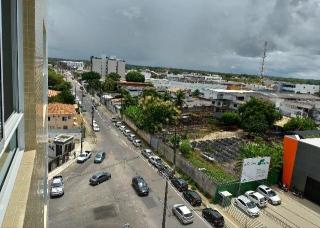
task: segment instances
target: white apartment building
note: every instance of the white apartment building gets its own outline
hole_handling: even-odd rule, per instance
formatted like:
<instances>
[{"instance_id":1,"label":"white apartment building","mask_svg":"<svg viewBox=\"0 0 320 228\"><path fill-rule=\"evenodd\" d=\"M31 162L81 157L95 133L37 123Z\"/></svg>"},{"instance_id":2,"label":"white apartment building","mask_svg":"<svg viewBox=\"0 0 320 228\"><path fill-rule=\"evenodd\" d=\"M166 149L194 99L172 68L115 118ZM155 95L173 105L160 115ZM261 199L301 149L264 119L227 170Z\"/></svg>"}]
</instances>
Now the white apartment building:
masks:
<instances>
[{"instance_id":1,"label":"white apartment building","mask_svg":"<svg viewBox=\"0 0 320 228\"><path fill-rule=\"evenodd\" d=\"M82 71L84 68L84 63L81 61L59 61L59 65L60 67L69 68L76 70L78 70Z\"/></svg>"},{"instance_id":2,"label":"white apartment building","mask_svg":"<svg viewBox=\"0 0 320 228\"><path fill-rule=\"evenodd\" d=\"M91 59L91 71L97 72L98 73L102 76L102 80L104 80L106 75L110 74L111 73L118 73L121 77L123 80L125 77L125 61L120 59L118 59L115 57L108 57L104 55L100 56L102 57L96 57L92 56Z\"/></svg>"},{"instance_id":3,"label":"white apartment building","mask_svg":"<svg viewBox=\"0 0 320 228\"><path fill-rule=\"evenodd\" d=\"M282 82L280 89L281 87L281 91L285 92L289 92L305 94L314 94L319 92L319 85L300 84L283 83Z\"/></svg>"}]
</instances>

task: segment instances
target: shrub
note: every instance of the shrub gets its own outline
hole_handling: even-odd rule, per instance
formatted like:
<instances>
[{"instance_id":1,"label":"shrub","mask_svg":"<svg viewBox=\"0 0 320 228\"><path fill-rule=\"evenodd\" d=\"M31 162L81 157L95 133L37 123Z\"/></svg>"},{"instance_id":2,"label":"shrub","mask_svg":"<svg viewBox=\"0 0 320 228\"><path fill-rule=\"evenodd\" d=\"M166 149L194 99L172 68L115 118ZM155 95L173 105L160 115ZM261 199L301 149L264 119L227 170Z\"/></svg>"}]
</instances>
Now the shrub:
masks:
<instances>
[{"instance_id":1,"label":"shrub","mask_svg":"<svg viewBox=\"0 0 320 228\"><path fill-rule=\"evenodd\" d=\"M238 114L234 112L227 112L223 113L221 120L225 125L229 126L238 125L240 123L240 119Z\"/></svg>"},{"instance_id":2,"label":"shrub","mask_svg":"<svg viewBox=\"0 0 320 228\"><path fill-rule=\"evenodd\" d=\"M289 120L284 126L284 130L287 131L294 131L298 130L302 131L307 130L316 130L317 128L317 126L313 119L312 119L308 117L297 117Z\"/></svg>"},{"instance_id":3,"label":"shrub","mask_svg":"<svg viewBox=\"0 0 320 228\"><path fill-rule=\"evenodd\" d=\"M191 145L190 144L189 140L185 139L187 140L183 140L180 145L180 152L181 152L184 157L185 155L185 157L189 155L192 149Z\"/></svg>"}]
</instances>

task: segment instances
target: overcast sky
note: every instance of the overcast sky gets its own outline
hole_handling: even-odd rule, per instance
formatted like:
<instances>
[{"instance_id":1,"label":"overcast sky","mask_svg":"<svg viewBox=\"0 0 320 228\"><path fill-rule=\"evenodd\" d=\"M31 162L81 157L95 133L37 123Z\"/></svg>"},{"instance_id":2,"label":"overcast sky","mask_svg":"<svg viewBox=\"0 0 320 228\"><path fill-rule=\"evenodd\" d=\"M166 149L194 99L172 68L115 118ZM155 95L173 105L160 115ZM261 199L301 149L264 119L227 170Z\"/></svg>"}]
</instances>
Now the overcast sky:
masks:
<instances>
[{"instance_id":1,"label":"overcast sky","mask_svg":"<svg viewBox=\"0 0 320 228\"><path fill-rule=\"evenodd\" d=\"M132 64L174 67L228 72L258 74L261 63L264 40L268 41L268 47L265 68L265 75L278 75L295 77L320 79L320 0L48 0L48 39L49 57L55 57L88 59L92 55L98 56L104 54L121 58Z\"/></svg>"}]
</instances>

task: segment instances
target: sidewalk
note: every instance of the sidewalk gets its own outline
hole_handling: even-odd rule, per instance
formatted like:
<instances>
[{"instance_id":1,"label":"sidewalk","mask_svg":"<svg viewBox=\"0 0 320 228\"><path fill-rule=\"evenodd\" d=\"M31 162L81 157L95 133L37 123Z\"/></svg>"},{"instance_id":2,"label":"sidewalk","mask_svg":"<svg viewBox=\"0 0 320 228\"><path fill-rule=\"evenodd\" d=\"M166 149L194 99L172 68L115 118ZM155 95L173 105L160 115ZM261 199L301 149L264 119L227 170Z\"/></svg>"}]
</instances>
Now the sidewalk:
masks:
<instances>
[{"instance_id":1,"label":"sidewalk","mask_svg":"<svg viewBox=\"0 0 320 228\"><path fill-rule=\"evenodd\" d=\"M48 180L52 179L52 178L60 173L67 168L77 160L73 158L73 152L71 152L71 155L69 160L60 166L53 170L49 173L48 174ZM88 139L83 142L83 151L88 150L92 151L94 147L94 144L90 143L91 139L90 138L86 138ZM81 146L79 142L75 147L76 157L80 154L81 150L80 152Z\"/></svg>"}]
</instances>

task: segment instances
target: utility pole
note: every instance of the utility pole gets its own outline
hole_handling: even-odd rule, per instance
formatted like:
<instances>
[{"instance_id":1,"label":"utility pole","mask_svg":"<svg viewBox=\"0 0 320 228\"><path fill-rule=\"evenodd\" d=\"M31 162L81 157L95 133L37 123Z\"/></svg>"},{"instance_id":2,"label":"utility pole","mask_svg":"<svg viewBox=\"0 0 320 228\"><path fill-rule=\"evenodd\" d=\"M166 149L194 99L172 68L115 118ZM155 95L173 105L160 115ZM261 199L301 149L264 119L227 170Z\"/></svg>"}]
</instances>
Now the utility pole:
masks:
<instances>
[{"instance_id":1,"label":"utility pole","mask_svg":"<svg viewBox=\"0 0 320 228\"><path fill-rule=\"evenodd\" d=\"M173 174L175 174L176 166L176 151L177 137L177 133L176 135L177 131L177 123L175 123L174 138L174 150L173 165Z\"/></svg>"},{"instance_id":2,"label":"utility pole","mask_svg":"<svg viewBox=\"0 0 320 228\"><path fill-rule=\"evenodd\" d=\"M81 149L80 153L82 154L83 150L83 119L81 122Z\"/></svg>"},{"instance_id":3,"label":"utility pole","mask_svg":"<svg viewBox=\"0 0 320 228\"><path fill-rule=\"evenodd\" d=\"M92 116L92 122L91 123L93 128L94 115L94 105L92 103L92 114L91 112Z\"/></svg>"},{"instance_id":4,"label":"utility pole","mask_svg":"<svg viewBox=\"0 0 320 228\"><path fill-rule=\"evenodd\" d=\"M166 216L167 202L168 186L168 181L166 177L165 193L164 203L163 212L162 227L163 228L167 227L166 226Z\"/></svg>"}]
</instances>

